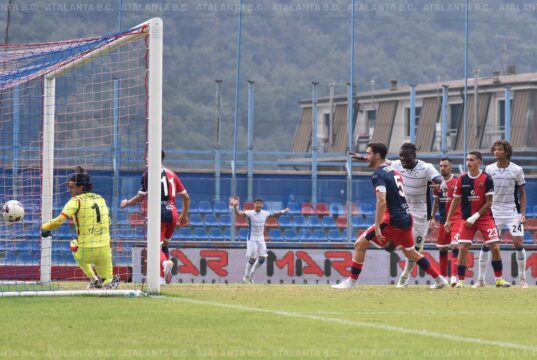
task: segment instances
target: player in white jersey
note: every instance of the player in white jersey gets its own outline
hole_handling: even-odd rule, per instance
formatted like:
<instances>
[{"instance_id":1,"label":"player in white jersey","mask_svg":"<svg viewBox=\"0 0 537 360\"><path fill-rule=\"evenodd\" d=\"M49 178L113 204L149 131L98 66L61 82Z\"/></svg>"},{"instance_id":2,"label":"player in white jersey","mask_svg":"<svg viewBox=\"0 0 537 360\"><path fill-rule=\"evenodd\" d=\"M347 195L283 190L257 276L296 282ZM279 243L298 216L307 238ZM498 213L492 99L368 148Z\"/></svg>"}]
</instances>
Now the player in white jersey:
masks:
<instances>
[{"instance_id":1,"label":"player in white jersey","mask_svg":"<svg viewBox=\"0 0 537 360\"><path fill-rule=\"evenodd\" d=\"M260 197L254 200L254 210L249 210L243 211L238 209L238 199L236 198L232 200L232 205L237 216L242 216L248 218L249 230L247 241L247 249L246 256L248 260L246 265L245 274L243 278L243 283L253 283L252 277L258 269L262 266L266 259L267 253L264 235L264 230L266 219L271 216L278 217L290 211L288 208L282 210L271 214L267 211L262 209L263 207L263 201Z\"/></svg>"},{"instance_id":2,"label":"player in white jersey","mask_svg":"<svg viewBox=\"0 0 537 360\"><path fill-rule=\"evenodd\" d=\"M526 253L523 246L524 226L526 222L525 211L526 213L526 198L524 172L522 168L510 161L512 154L512 147L508 141L500 140L494 143L491 148L491 152L498 161L487 166L485 170L492 178L494 183L494 193L492 206L491 210L499 233L500 234L504 227L507 227L513 238L513 244L515 248L517 260L520 286L523 288L528 288L525 271L526 263ZM487 264L489 261L489 248L483 245L480 252L479 259L479 266L478 279L474 287L481 287L485 286L485 276Z\"/></svg>"},{"instance_id":3,"label":"player in white jersey","mask_svg":"<svg viewBox=\"0 0 537 360\"><path fill-rule=\"evenodd\" d=\"M414 144L410 143L405 143L401 146L399 155L400 159L392 162L391 166L401 174L405 190L405 196L413 218L413 233L416 250L422 253L424 240L427 235L431 218L431 191L429 186L433 183L446 188L445 181L432 164L416 159L416 148ZM416 264L407 258L404 270L399 279L396 287L406 287L410 278L410 274Z\"/></svg>"}]
</instances>

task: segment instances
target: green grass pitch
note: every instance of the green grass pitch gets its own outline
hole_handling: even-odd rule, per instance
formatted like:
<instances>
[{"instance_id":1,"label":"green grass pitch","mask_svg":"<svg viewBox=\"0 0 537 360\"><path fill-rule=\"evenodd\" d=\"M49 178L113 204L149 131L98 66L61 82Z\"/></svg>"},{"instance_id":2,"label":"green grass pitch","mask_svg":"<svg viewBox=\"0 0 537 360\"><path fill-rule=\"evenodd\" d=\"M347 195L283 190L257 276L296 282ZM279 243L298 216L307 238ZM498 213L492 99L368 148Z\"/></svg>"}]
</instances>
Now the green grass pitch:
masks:
<instances>
[{"instance_id":1,"label":"green grass pitch","mask_svg":"<svg viewBox=\"0 0 537 360\"><path fill-rule=\"evenodd\" d=\"M431 290L424 286L396 289L392 286L362 286L354 290L338 291L326 286L302 285L174 285L164 288L160 297L118 298L76 297L0 298L0 358L68 359L91 358L157 359L162 358L308 359L313 358L354 359L537 359L536 325L537 321L536 301L537 288L523 289L472 288Z\"/></svg>"}]
</instances>

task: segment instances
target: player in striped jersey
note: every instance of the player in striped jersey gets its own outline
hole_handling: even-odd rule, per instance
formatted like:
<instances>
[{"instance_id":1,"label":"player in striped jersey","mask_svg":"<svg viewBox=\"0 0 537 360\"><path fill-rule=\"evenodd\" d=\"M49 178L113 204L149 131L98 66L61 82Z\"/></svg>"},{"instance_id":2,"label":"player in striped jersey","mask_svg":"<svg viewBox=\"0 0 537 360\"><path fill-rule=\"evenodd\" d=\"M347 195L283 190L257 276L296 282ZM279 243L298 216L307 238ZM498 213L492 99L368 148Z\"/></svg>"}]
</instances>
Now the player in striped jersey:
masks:
<instances>
[{"instance_id":1,"label":"player in striped jersey","mask_svg":"<svg viewBox=\"0 0 537 360\"><path fill-rule=\"evenodd\" d=\"M492 205L494 190L494 184L491 176L481 170L482 154L477 151L470 151L467 156L466 161L468 172L458 178L453 199L444 227L447 231L451 231L451 221L459 205L462 217L457 237L459 247L458 270L458 282L456 287L464 287L467 259L467 255L477 230L481 231L485 242L490 248L492 252L492 264L496 279L496 287L507 287L511 285L503 279L503 265L500 252L498 232L490 209Z\"/></svg>"},{"instance_id":2,"label":"player in striped jersey","mask_svg":"<svg viewBox=\"0 0 537 360\"><path fill-rule=\"evenodd\" d=\"M357 280L362 270L367 249L370 243L381 248L397 248L402 247L402 251L406 257L416 262L420 268L433 278L436 282L430 288L440 289L450 285L447 281L429 261L429 260L416 250L413 238L413 222L405 195L405 189L399 172L392 167L387 165L385 157L387 152L387 146L382 143L368 143L366 154L369 168L376 169L371 177L377 201L376 205L375 224L358 237L354 245L354 254L351 266L351 276L340 283L331 287L337 289L351 289L356 287ZM394 246L389 246L390 242Z\"/></svg>"},{"instance_id":3,"label":"player in striped jersey","mask_svg":"<svg viewBox=\"0 0 537 360\"><path fill-rule=\"evenodd\" d=\"M526 198L524 172L522 168L510 161L513 150L511 144L504 140L499 140L494 143L491 148L491 152L498 161L487 166L485 170L492 178L494 183L494 193L492 205L492 213L500 235L504 227L507 227L513 238L513 243L516 253L519 277L519 283L522 288L528 288L525 271L526 263L526 254L523 245L524 225L526 221L525 213L526 211ZM485 286L485 276L487 264L489 260L489 248L483 244L479 257L479 266L478 279L474 287L481 287Z\"/></svg>"},{"instance_id":4,"label":"player in striped jersey","mask_svg":"<svg viewBox=\"0 0 537 360\"><path fill-rule=\"evenodd\" d=\"M405 143L401 146L399 155L400 159L391 162L391 166L400 173L405 189L405 195L414 221L413 228L414 241L416 248L419 252L423 252L423 242L428 232L429 222L431 219L431 191L429 185L432 183L441 185L442 189L446 189L445 181L432 164L416 159L416 148L414 144L410 143ZM413 261L407 258L404 270L402 273L396 286L399 287L407 287L411 272L416 264Z\"/></svg>"},{"instance_id":5,"label":"player in striped jersey","mask_svg":"<svg viewBox=\"0 0 537 360\"><path fill-rule=\"evenodd\" d=\"M440 172L447 185L447 191L442 191L436 188L433 195L434 199L431 224L434 228L436 210L439 210L439 218L437 246L439 250L439 257L440 271L443 276L447 276L448 254L448 250L450 246L452 247L451 266L451 285L455 287L457 280L457 260L459 252L456 237L457 231L461 217L460 209L457 209L452 220L452 231L446 232L444 228L444 224L453 198L453 194L456 186L457 178L452 173L452 161L448 158L442 158L440 162Z\"/></svg>"},{"instance_id":6,"label":"player in striped jersey","mask_svg":"<svg viewBox=\"0 0 537 360\"><path fill-rule=\"evenodd\" d=\"M161 283L169 284L172 279L172 273L173 263L169 258L169 252L168 245L171 240L172 236L177 224L184 227L188 222L188 215L190 200L188 193L178 176L172 171L162 165L161 174L161 239L161 252L160 256L161 270L160 268ZM141 178L141 184L138 193L130 199L125 199L121 201L120 208L122 209L144 201L147 195L148 187L147 170ZM176 193L182 198L182 211L179 216L176 206ZM163 162L166 153L162 150L161 158Z\"/></svg>"}]
</instances>

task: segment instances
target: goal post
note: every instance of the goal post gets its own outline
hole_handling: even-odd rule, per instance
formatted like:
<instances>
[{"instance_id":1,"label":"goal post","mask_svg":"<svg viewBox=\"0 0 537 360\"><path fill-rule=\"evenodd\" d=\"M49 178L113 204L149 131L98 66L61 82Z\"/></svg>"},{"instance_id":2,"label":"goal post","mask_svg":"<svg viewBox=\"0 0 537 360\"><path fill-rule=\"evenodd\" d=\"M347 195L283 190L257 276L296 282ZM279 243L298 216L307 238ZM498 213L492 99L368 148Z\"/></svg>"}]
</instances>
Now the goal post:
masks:
<instances>
[{"instance_id":1,"label":"goal post","mask_svg":"<svg viewBox=\"0 0 537 360\"><path fill-rule=\"evenodd\" d=\"M58 294L95 293L81 289L80 282L87 280L68 253L66 227L77 228L64 223L51 237L41 238L39 226L57 216L68 198L65 181L78 165L85 167L95 184L94 193L104 194L113 222L110 227L114 273L130 282L132 274L132 248L147 245L147 260L146 291L152 294L160 293L160 183L162 127L162 82L163 24L161 18L154 18L125 32L98 37L50 43L6 45L0 48L4 59L0 66L0 151L0 203L16 198L22 202L28 215L17 224L0 223L0 296L17 294L42 295L54 291ZM118 210L119 200L112 197L129 197L138 190L139 180L146 167L146 158L148 175L147 222L138 223L131 219L146 216L137 210ZM129 283L126 288L139 289L141 285ZM106 296L115 293L106 289ZM22 116L19 124L13 120Z\"/></svg>"}]
</instances>

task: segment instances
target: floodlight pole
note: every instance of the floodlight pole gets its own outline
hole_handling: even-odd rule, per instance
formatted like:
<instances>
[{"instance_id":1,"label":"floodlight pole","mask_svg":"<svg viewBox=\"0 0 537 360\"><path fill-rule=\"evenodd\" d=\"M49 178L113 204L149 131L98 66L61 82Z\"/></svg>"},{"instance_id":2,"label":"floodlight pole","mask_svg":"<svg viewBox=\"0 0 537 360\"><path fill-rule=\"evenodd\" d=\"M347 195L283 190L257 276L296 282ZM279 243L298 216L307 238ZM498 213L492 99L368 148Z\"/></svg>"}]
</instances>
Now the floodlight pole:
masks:
<instances>
[{"instance_id":1,"label":"floodlight pole","mask_svg":"<svg viewBox=\"0 0 537 360\"><path fill-rule=\"evenodd\" d=\"M237 183L236 172L237 150L238 122L240 110L240 74L241 52L242 26L242 17L243 13L242 8L243 4L243 0L240 0L239 9L239 16L237 36L236 77L235 100L234 126L233 143L233 158L231 164L232 179L231 180L231 196L237 196ZM230 230L230 235L231 241L235 241L235 214L233 210L231 213L231 218L232 222Z\"/></svg>"},{"instance_id":2,"label":"floodlight pole","mask_svg":"<svg viewBox=\"0 0 537 360\"><path fill-rule=\"evenodd\" d=\"M347 200L347 243L352 241L352 166L352 159L350 153L353 149L353 129L352 125L353 121L353 113L354 103L353 99L354 83L355 45L354 47L355 39L355 0L352 0L351 15L351 41L350 45L351 49L350 70L348 88L348 98L347 119L348 137L346 166L347 174L347 192L346 196Z\"/></svg>"},{"instance_id":3,"label":"floodlight pole","mask_svg":"<svg viewBox=\"0 0 537 360\"><path fill-rule=\"evenodd\" d=\"M441 130L441 148L442 158L446 158L448 149L447 140L447 121L448 99L448 93L449 85L442 85L442 102L441 113L442 117Z\"/></svg>"},{"instance_id":4,"label":"floodlight pole","mask_svg":"<svg viewBox=\"0 0 537 360\"><path fill-rule=\"evenodd\" d=\"M505 119L504 140L511 142L510 136L511 138L511 87L509 84L505 89L505 102L504 111Z\"/></svg>"},{"instance_id":5,"label":"floodlight pole","mask_svg":"<svg viewBox=\"0 0 537 360\"><path fill-rule=\"evenodd\" d=\"M467 121L468 113L468 107L467 103L468 93L468 48L469 18L469 13L468 9L469 5L469 0L466 0L465 17L465 30L464 53L464 102L463 125L463 168L466 168L466 158L468 150L467 147L467 130L468 125Z\"/></svg>"},{"instance_id":6,"label":"floodlight pole","mask_svg":"<svg viewBox=\"0 0 537 360\"><path fill-rule=\"evenodd\" d=\"M317 175L318 165L317 159L318 151L318 98L317 89L319 82L313 80L312 85L312 135L311 144L312 142L311 151L311 202L315 204L317 201L317 183L318 173Z\"/></svg>"},{"instance_id":7,"label":"floodlight pole","mask_svg":"<svg viewBox=\"0 0 537 360\"><path fill-rule=\"evenodd\" d=\"M254 80L248 80L248 105L247 128L247 198L249 202L253 200L253 149L254 149L253 142L254 109Z\"/></svg>"},{"instance_id":8,"label":"floodlight pole","mask_svg":"<svg viewBox=\"0 0 537 360\"><path fill-rule=\"evenodd\" d=\"M222 80L215 80L216 84L216 107L215 130L214 146L215 156L215 200L221 200L221 90Z\"/></svg>"}]
</instances>

